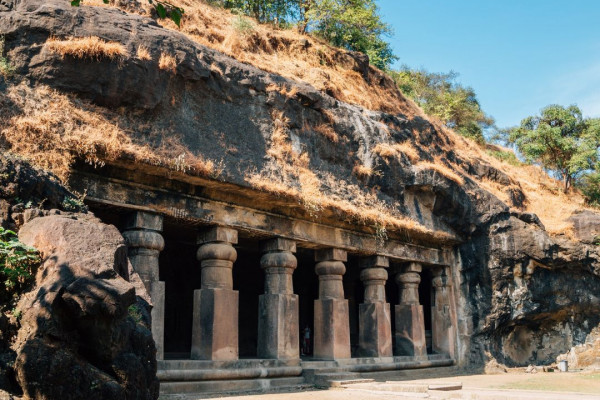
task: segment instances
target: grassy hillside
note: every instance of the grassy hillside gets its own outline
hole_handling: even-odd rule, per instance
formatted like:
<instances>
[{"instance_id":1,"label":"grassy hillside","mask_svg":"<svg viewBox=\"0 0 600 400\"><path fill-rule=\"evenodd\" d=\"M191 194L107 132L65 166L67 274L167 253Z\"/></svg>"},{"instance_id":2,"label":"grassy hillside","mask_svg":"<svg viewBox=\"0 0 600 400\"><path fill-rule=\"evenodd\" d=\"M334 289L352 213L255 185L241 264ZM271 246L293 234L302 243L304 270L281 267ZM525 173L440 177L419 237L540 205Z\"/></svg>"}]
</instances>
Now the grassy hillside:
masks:
<instances>
[{"instance_id":1,"label":"grassy hillside","mask_svg":"<svg viewBox=\"0 0 600 400\"><path fill-rule=\"evenodd\" d=\"M560 185L539 168L511 163L495 157L494 153L444 127L440 122L426 116L416 104L402 94L391 79L377 69L367 65L361 56L331 47L319 39L298 33L294 30L281 30L197 1L182 0L177 3L185 9L185 17L180 28L170 21L160 21L164 28L180 31L194 41L235 58L239 61L299 82L307 83L340 101L391 114L399 114L407 118L421 117L430 121L436 129L427 133L413 128L410 141L379 143L371 151L386 162L396 159L408 160L417 169L432 170L461 185L467 179L472 179L515 210L536 213L550 233L570 235L569 224L566 220L573 211L584 207L583 197L576 192L566 195L561 192ZM10 113L2 130L2 137L12 151L28 158L38 165L52 171L65 178L75 158L82 158L93 164L124 158L168 167L179 172L218 177L221 168L216 160L209 160L189 151L177 135L167 135L164 130L153 126L140 126L134 114L123 110L108 110L76 97L43 86L31 87L13 84L0 98ZM138 46L136 54L128 54L116 44L94 40L50 39L45 45L48 51L64 55L82 54L86 57L108 57L108 53L118 62L119 57L130 57L145 60L150 56L147 49ZM276 188L257 177L249 182L258 188L286 194L304 196L305 204L322 203L327 199L320 190L321 182L313 184L314 176L309 174L304 177L308 189L299 195L288 187ZM337 207L346 212L373 213L380 215L374 220L393 218L384 207L368 210L369 196L351 206ZM333 128L335 121L330 115L328 122L312 128L335 144L339 138ZM177 68L177 60L165 50L158 61L160 69L169 70ZM292 99L295 95L295 87L273 84L266 89ZM146 15L151 8L144 3L128 2L126 11ZM356 164L354 174L359 177L368 177L375 173L370 165ZM284 137L280 147L270 156L288 157L294 151L284 148L289 139ZM497 171L489 174L473 174L473 168L479 164L492 166ZM82 7L113 7L98 0L88 0ZM135 137L132 132L146 131L144 140ZM291 169L303 169L302 157ZM434 152L430 135L435 135L436 148ZM278 136L274 130L273 143ZM274 116L274 123L282 119Z\"/></svg>"}]
</instances>

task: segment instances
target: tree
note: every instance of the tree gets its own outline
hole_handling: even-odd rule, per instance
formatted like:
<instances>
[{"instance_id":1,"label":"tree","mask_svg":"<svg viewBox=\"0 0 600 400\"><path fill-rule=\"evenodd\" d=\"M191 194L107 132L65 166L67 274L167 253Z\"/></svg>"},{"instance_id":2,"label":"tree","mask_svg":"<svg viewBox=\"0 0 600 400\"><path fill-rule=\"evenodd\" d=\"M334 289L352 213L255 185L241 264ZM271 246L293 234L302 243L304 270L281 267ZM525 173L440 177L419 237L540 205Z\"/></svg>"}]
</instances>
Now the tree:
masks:
<instances>
[{"instance_id":1,"label":"tree","mask_svg":"<svg viewBox=\"0 0 600 400\"><path fill-rule=\"evenodd\" d=\"M437 117L448 127L455 130L460 134L475 140L481 144L485 143L483 130L494 126L494 120L483 111L472 88L460 85L456 80L459 76L456 72L442 73L431 73L425 70L414 70L404 66L399 70L389 72L402 92L420 105L426 114Z\"/></svg>"},{"instance_id":2,"label":"tree","mask_svg":"<svg viewBox=\"0 0 600 400\"><path fill-rule=\"evenodd\" d=\"M391 28L381 20L375 0L211 0L212 4L235 10L252 17L263 23L270 23L281 26L296 24L302 33L311 33L324 39L334 46L367 54L371 64L385 71L397 59L390 46L382 37L391 35Z\"/></svg>"},{"instance_id":3,"label":"tree","mask_svg":"<svg viewBox=\"0 0 600 400\"><path fill-rule=\"evenodd\" d=\"M397 59L390 46L382 37L391 35L392 31L390 26L382 21L378 13L378 9L374 0L305 0L299 2L301 14L301 29L315 34L323 38L335 46L368 54L371 64L385 71Z\"/></svg>"},{"instance_id":4,"label":"tree","mask_svg":"<svg viewBox=\"0 0 600 400\"><path fill-rule=\"evenodd\" d=\"M555 173L563 182L565 193L569 190L575 180L589 173L598 164L600 144L600 119L584 119L581 111L575 104L566 108L559 105L551 105L542 109L539 116L531 116L522 120L520 126L512 129L509 138L528 161L538 163L544 168Z\"/></svg>"},{"instance_id":5,"label":"tree","mask_svg":"<svg viewBox=\"0 0 600 400\"><path fill-rule=\"evenodd\" d=\"M235 10L244 14L252 17L262 23L270 23L279 26L284 26L297 18L299 11L300 0L213 0L211 3L228 9Z\"/></svg>"}]
</instances>

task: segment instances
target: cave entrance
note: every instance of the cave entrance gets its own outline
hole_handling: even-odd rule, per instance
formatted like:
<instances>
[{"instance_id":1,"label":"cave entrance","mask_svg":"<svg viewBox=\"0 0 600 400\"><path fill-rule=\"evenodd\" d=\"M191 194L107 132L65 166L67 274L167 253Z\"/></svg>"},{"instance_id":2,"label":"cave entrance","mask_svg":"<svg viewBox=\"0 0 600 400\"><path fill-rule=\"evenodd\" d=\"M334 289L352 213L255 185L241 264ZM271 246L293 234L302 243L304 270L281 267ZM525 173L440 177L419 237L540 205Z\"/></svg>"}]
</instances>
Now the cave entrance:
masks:
<instances>
[{"instance_id":1,"label":"cave entrance","mask_svg":"<svg viewBox=\"0 0 600 400\"><path fill-rule=\"evenodd\" d=\"M196 243L197 235L197 227L188 227L164 218L163 236L165 240L165 246L159 257L159 268L160 280L165 282L165 310L164 337L165 359L186 359L190 357L193 315L193 292L201 286L201 271L200 264L196 257L198 247Z\"/></svg>"},{"instance_id":2,"label":"cave entrance","mask_svg":"<svg viewBox=\"0 0 600 400\"><path fill-rule=\"evenodd\" d=\"M259 242L255 239L240 236L238 245L234 246L237 252L237 259L233 267L233 289L239 291L238 337L239 339L239 359L257 358L258 332L258 318L259 296L264 293L264 273L260 265L261 254L259 250Z\"/></svg>"},{"instance_id":3,"label":"cave entrance","mask_svg":"<svg viewBox=\"0 0 600 400\"><path fill-rule=\"evenodd\" d=\"M314 270L315 263L313 250L298 247L296 255L298 263L298 266L293 275L293 279L294 293L299 296L299 317L300 341L301 359L310 359L313 353L314 335L314 300L318 298L318 277ZM305 330L308 326L310 330L310 341L307 349L303 348Z\"/></svg>"},{"instance_id":4,"label":"cave entrance","mask_svg":"<svg viewBox=\"0 0 600 400\"><path fill-rule=\"evenodd\" d=\"M432 354L432 306L433 292L432 283L433 275L431 269L424 267L421 273L421 279L418 290L419 290L419 298L420 302L423 307L425 332L427 351L428 354Z\"/></svg>"},{"instance_id":5,"label":"cave entrance","mask_svg":"<svg viewBox=\"0 0 600 400\"><path fill-rule=\"evenodd\" d=\"M359 257L349 254L348 253L346 265L346 271L343 277L344 294L347 301L348 301L350 333L351 355L353 357L358 357L359 343L359 306L364 300L364 286L360 279Z\"/></svg>"}]
</instances>

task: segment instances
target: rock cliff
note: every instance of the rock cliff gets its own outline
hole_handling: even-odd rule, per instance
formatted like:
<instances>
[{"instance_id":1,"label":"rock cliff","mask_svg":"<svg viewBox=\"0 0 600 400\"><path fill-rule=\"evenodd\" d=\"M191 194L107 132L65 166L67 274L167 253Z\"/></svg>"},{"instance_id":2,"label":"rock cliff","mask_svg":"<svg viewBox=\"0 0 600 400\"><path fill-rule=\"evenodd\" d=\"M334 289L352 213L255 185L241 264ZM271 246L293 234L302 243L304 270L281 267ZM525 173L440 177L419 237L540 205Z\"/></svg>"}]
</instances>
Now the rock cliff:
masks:
<instances>
[{"instance_id":1,"label":"rock cliff","mask_svg":"<svg viewBox=\"0 0 600 400\"><path fill-rule=\"evenodd\" d=\"M108 8L87 7L73 8L63 0L6 0L0 4L0 35L4 36L6 56L14 69L13 76L0 82L2 112L11 117L3 131L4 147L36 158L18 139L30 135L48 135L31 121L44 122L30 100L50 106L58 100L68 115L49 120L71 156L99 165L110 162L137 168L155 167L171 169L182 180L194 175L277 196L277 202L256 205L273 210L283 202L306 219L340 218L377 234L398 235L409 241L454 244L462 268L457 272L460 314L464 316L459 330L465 344L461 350L475 367L484 365L487 352L508 366L552 362L558 354L583 341L591 329L600 323L600 253L594 239L549 234L538 217L523 206L527 194L517 178L495 167L485 156L468 157L458 149L469 144L428 119L406 99L397 112L372 111L340 100L309 85L257 69L197 43L180 33L161 27L151 19ZM83 46L81 39L98 36L105 43L119 44L118 56L110 56L106 48L95 54L79 56L73 49ZM590 211L585 223L576 223L575 233L597 231L597 214ZM489 181L506 189L504 199L481 183ZM103 127L101 131L81 130L88 120Z\"/></svg>"}]
</instances>

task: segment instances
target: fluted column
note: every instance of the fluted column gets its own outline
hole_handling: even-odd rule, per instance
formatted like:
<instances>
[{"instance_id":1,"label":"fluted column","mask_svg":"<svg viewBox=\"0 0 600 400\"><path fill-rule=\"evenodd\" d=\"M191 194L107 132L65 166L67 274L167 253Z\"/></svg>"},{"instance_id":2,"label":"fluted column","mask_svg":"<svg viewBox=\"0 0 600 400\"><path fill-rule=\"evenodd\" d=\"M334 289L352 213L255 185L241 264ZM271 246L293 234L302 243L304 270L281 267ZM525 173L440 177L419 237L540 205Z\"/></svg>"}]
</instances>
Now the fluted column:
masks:
<instances>
[{"instance_id":1,"label":"fluted column","mask_svg":"<svg viewBox=\"0 0 600 400\"><path fill-rule=\"evenodd\" d=\"M390 267L388 257L378 256L361 259L360 265L362 269L360 277L365 289L364 298L364 303L359 305L359 354L363 357L392 357L392 343L391 324L390 305L386 301L385 286L388 276L386 268Z\"/></svg>"},{"instance_id":2,"label":"fluted column","mask_svg":"<svg viewBox=\"0 0 600 400\"><path fill-rule=\"evenodd\" d=\"M151 329L157 352L157 359L164 359L164 328L165 306L165 283L159 280L159 255L164 247L164 240L161 234L164 219L161 215L145 212L135 212L128 217L123 234L128 246L128 255L133 268L140 277L150 297L153 306L151 312Z\"/></svg>"},{"instance_id":3,"label":"fluted column","mask_svg":"<svg viewBox=\"0 0 600 400\"><path fill-rule=\"evenodd\" d=\"M314 303L314 358L328 360L351 358L350 343L349 314L348 301L344 299L343 276L346 270L344 263L347 259L346 251L338 249L324 249L315 252L315 270L319 278L319 297Z\"/></svg>"},{"instance_id":4,"label":"fluted column","mask_svg":"<svg viewBox=\"0 0 600 400\"><path fill-rule=\"evenodd\" d=\"M232 271L233 265L237 258L237 253L232 244L237 244L238 236L236 230L222 227L214 227L198 235L199 248L196 256L201 263L201 289L194 291L194 300L191 359L220 360L238 360L238 328L239 292L233 290L233 280Z\"/></svg>"},{"instance_id":5,"label":"fluted column","mask_svg":"<svg viewBox=\"0 0 600 400\"><path fill-rule=\"evenodd\" d=\"M419 302L419 296L418 289L421 278L420 273L422 269L421 265L417 263L411 263L400 272L396 277L400 294L399 303L395 308L395 323L396 327L395 338L396 346L398 355L407 356L426 356L427 352L426 347L425 331L423 307Z\"/></svg>"},{"instance_id":6,"label":"fluted column","mask_svg":"<svg viewBox=\"0 0 600 400\"><path fill-rule=\"evenodd\" d=\"M450 297L451 286L448 274L446 268L440 268L433 271L432 285L434 290L432 309L432 348L435 353L440 353L447 354L451 357L454 357L454 327L452 319Z\"/></svg>"},{"instance_id":7,"label":"fluted column","mask_svg":"<svg viewBox=\"0 0 600 400\"><path fill-rule=\"evenodd\" d=\"M263 241L260 247L264 253L261 259L261 267L265 273L265 293L259 297L258 344L257 354L259 358L276 359L299 359L299 347L298 296L293 293L293 286L292 275L297 266L297 258L292 254L296 252L296 245L294 241L281 238L277 238Z\"/></svg>"}]
</instances>

